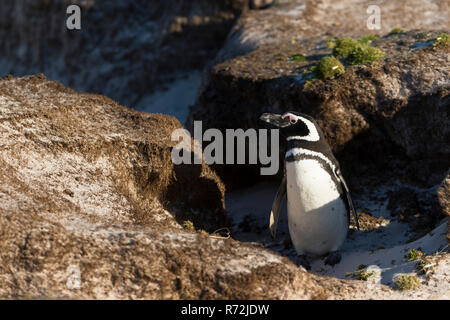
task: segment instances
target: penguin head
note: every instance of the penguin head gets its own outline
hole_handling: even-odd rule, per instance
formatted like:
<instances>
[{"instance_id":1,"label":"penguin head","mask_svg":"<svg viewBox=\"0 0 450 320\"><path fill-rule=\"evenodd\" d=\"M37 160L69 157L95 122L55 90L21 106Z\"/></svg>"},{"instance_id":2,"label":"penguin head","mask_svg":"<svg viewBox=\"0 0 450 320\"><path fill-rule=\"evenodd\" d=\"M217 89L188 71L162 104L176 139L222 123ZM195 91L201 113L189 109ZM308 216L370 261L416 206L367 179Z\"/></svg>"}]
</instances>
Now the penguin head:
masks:
<instances>
[{"instance_id":1,"label":"penguin head","mask_svg":"<svg viewBox=\"0 0 450 320\"><path fill-rule=\"evenodd\" d=\"M261 114L260 120L265 122L275 127L280 129L280 134L288 140L304 140L314 142L320 140L322 135L319 127L315 120L311 117L307 115L298 112L290 111L281 115L268 113Z\"/></svg>"}]
</instances>

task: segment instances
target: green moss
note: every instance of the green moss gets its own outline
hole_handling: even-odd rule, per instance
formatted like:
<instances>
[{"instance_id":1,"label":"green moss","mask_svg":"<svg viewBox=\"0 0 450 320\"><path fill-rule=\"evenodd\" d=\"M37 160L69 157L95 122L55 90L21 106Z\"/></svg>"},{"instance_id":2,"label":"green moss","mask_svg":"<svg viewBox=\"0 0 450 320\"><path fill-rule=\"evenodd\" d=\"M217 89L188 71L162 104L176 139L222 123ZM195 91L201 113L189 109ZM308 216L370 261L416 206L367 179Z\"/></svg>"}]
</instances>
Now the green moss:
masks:
<instances>
[{"instance_id":1,"label":"green moss","mask_svg":"<svg viewBox=\"0 0 450 320\"><path fill-rule=\"evenodd\" d=\"M347 61L348 65L353 65L364 64L370 62L372 62L384 56L384 52L377 48L367 45L360 45L356 47L348 54Z\"/></svg>"},{"instance_id":2,"label":"green moss","mask_svg":"<svg viewBox=\"0 0 450 320\"><path fill-rule=\"evenodd\" d=\"M411 249L405 256L405 258L408 262L415 261L421 258L425 255L420 249Z\"/></svg>"},{"instance_id":3,"label":"green moss","mask_svg":"<svg viewBox=\"0 0 450 320\"><path fill-rule=\"evenodd\" d=\"M303 90L306 90L318 79L314 78L312 79L306 80L306 81L303 87Z\"/></svg>"},{"instance_id":4,"label":"green moss","mask_svg":"<svg viewBox=\"0 0 450 320\"><path fill-rule=\"evenodd\" d=\"M302 73L306 76L310 76L315 73L315 71L317 68L318 67L314 65L303 69Z\"/></svg>"},{"instance_id":5,"label":"green moss","mask_svg":"<svg viewBox=\"0 0 450 320\"><path fill-rule=\"evenodd\" d=\"M352 50L360 45L366 45L370 44L373 40L379 39L379 36L372 34L364 36L358 40L353 39L348 37L333 39L326 40L326 44L328 48L333 49L333 55L337 57L346 57Z\"/></svg>"},{"instance_id":6,"label":"green moss","mask_svg":"<svg viewBox=\"0 0 450 320\"><path fill-rule=\"evenodd\" d=\"M339 38L334 40L333 50L332 55L339 58L343 58L347 57L350 52L360 44L358 41L351 38Z\"/></svg>"},{"instance_id":7,"label":"green moss","mask_svg":"<svg viewBox=\"0 0 450 320\"><path fill-rule=\"evenodd\" d=\"M368 270L365 265L360 265L356 271L354 272L347 273L347 276L351 276L354 279L365 281L367 281L371 278L373 278L376 274L375 270Z\"/></svg>"},{"instance_id":8,"label":"green moss","mask_svg":"<svg viewBox=\"0 0 450 320\"><path fill-rule=\"evenodd\" d=\"M191 230L195 230L194 224L190 221L188 220L183 222L183 227L186 229Z\"/></svg>"},{"instance_id":9,"label":"green moss","mask_svg":"<svg viewBox=\"0 0 450 320\"><path fill-rule=\"evenodd\" d=\"M333 47L333 55L338 58L347 58L346 62L350 65L363 64L374 61L384 56L384 52L377 48L370 46L370 42L378 38L376 35L368 35L363 37L358 41L351 38L339 38L333 41L327 42L328 47Z\"/></svg>"},{"instance_id":10,"label":"green moss","mask_svg":"<svg viewBox=\"0 0 450 320\"><path fill-rule=\"evenodd\" d=\"M375 276L375 271L371 270L363 269L364 270L357 271L357 279L359 280L368 281L370 278Z\"/></svg>"},{"instance_id":11,"label":"green moss","mask_svg":"<svg viewBox=\"0 0 450 320\"><path fill-rule=\"evenodd\" d=\"M330 39L326 40L326 46L331 49L335 48L336 44L336 40L334 39Z\"/></svg>"},{"instance_id":12,"label":"green moss","mask_svg":"<svg viewBox=\"0 0 450 320\"><path fill-rule=\"evenodd\" d=\"M420 281L416 275L402 275L395 278L394 283L397 289L401 291L408 290L413 290L420 286Z\"/></svg>"},{"instance_id":13,"label":"green moss","mask_svg":"<svg viewBox=\"0 0 450 320\"><path fill-rule=\"evenodd\" d=\"M332 79L345 73L345 69L341 62L337 59L334 57L323 57L319 62L314 70L315 75L319 78L324 79Z\"/></svg>"},{"instance_id":14,"label":"green moss","mask_svg":"<svg viewBox=\"0 0 450 320\"><path fill-rule=\"evenodd\" d=\"M405 31L400 28L395 28L391 30L389 34L390 35L398 34L403 33L405 33L403 32Z\"/></svg>"},{"instance_id":15,"label":"green moss","mask_svg":"<svg viewBox=\"0 0 450 320\"><path fill-rule=\"evenodd\" d=\"M363 37L359 40L359 43L366 44L368 44L375 40L379 38L378 36L371 34L368 35Z\"/></svg>"},{"instance_id":16,"label":"green moss","mask_svg":"<svg viewBox=\"0 0 450 320\"><path fill-rule=\"evenodd\" d=\"M290 55L289 62L302 62L307 61L307 59L304 55L300 54L295 54L291 56Z\"/></svg>"},{"instance_id":17,"label":"green moss","mask_svg":"<svg viewBox=\"0 0 450 320\"><path fill-rule=\"evenodd\" d=\"M446 33L440 33L434 40L433 44L434 46L441 45L446 46L450 45L450 35Z\"/></svg>"},{"instance_id":18,"label":"green moss","mask_svg":"<svg viewBox=\"0 0 450 320\"><path fill-rule=\"evenodd\" d=\"M405 259L410 262L413 261L417 260L423 256L425 254L419 249L412 249L405 255Z\"/></svg>"}]
</instances>

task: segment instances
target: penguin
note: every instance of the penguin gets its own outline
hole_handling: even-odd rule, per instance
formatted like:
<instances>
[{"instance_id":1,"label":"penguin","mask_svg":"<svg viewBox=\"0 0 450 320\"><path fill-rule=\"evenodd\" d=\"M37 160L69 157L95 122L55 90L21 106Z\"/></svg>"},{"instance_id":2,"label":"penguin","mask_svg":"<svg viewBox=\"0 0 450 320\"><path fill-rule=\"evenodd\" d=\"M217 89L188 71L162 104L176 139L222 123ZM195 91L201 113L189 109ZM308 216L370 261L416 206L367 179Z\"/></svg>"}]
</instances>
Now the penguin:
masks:
<instances>
[{"instance_id":1,"label":"penguin","mask_svg":"<svg viewBox=\"0 0 450 320\"><path fill-rule=\"evenodd\" d=\"M359 221L350 194L349 189L341 172L339 164L326 141L323 133L316 121L310 116L300 113L291 111L282 115L267 113L261 115L259 119L279 129L282 137L287 140L287 151L285 155L285 169L281 184L273 202L269 223L270 233L275 238L279 215L282 203L287 194L288 225L290 237L297 253L297 261L308 269L310 268L305 254L310 254L322 256L327 255L325 263L333 266L341 261L341 256L338 250L346 239L350 221L350 214L353 215L359 231Z\"/></svg>"}]
</instances>

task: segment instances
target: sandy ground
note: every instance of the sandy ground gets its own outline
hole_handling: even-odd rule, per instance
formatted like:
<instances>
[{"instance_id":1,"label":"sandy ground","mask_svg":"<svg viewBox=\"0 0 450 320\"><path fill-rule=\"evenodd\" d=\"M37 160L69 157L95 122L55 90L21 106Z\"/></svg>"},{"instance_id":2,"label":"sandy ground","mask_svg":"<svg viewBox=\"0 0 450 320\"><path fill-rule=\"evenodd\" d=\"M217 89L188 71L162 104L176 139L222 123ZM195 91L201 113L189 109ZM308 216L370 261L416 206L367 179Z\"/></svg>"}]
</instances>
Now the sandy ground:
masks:
<instances>
[{"instance_id":1,"label":"sandy ground","mask_svg":"<svg viewBox=\"0 0 450 320\"><path fill-rule=\"evenodd\" d=\"M186 121L189 111L189 106L195 103L197 92L201 82L201 71L194 71L188 74L180 74L177 79L170 86L167 90L163 90L157 91L153 94L142 97L136 106L136 110L154 113L162 113L175 116L183 125Z\"/></svg>"},{"instance_id":2,"label":"sandy ground","mask_svg":"<svg viewBox=\"0 0 450 320\"><path fill-rule=\"evenodd\" d=\"M410 240L415 234L407 224L397 221L395 217L391 216L387 208L388 199L387 192L394 189L396 185L371 190L370 194L355 197L355 205L358 212L362 211L373 215L376 219L377 223L370 228L363 228L359 231L352 227L346 241L341 249L342 258L341 262L333 267L324 264L324 257L318 257L308 256L312 267L309 272L346 279L352 278L349 274L357 270L362 265L375 271L375 275L368 280L374 284L383 284L395 288L393 281L397 276L404 274L417 274L421 282L420 290L397 292L390 298L399 299L406 298L425 299L450 299L450 255L445 253L449 251L445 237L447 219L441 221L432 232L415 241ZM250 242L258 242L295 262L296 254L290 240L287 223L286 205L284 205L281 215L276 239L271 239L268 230L269 212L278 186L274 184L264 183L248 189L228 194L226 200L227 210L234 220L232 231L232 236L238 240ZM419 274L416 261L408 262L405 256L411 249L421 249L426 255L437 255L441 258L435 260L434 273L427 276ZM434 192L432 188L424 191Z\"/></svg>"}]
</instances>

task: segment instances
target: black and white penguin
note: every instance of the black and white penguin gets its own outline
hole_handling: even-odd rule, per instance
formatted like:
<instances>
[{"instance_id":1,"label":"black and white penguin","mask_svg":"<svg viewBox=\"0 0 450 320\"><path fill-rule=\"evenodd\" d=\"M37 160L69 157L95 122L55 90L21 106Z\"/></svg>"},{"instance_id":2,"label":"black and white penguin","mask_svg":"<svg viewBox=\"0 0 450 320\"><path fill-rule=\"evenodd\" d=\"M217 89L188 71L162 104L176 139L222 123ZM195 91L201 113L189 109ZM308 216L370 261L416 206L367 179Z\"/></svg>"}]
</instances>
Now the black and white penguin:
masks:
<instances>
[{"instance_id":1,"label":"black and white penguin","mask_svg":"<svg viewBox=\"0 0 450 320\"><path fill-rule=\"evenodd\" d=\"M350 221L350 213L354 217L359 230L359 223L347 185L341 173L339 165L324 137L323 133L315 120L310 116L295 112L289 112L282 115L264 113L259 119L280 129L281 136L287 140L287 151L285 157L285 172L280 187L274 200L270 217L270 231L274 238L282 202L287 192L287 204L289 232L294 246L299 257L305 259L305 254L328 255L325 263L333 265L339 262L341 257L338 251L346 238ZM301 264L308 265L304 260Z\"/></svg>"}]
</instances>

